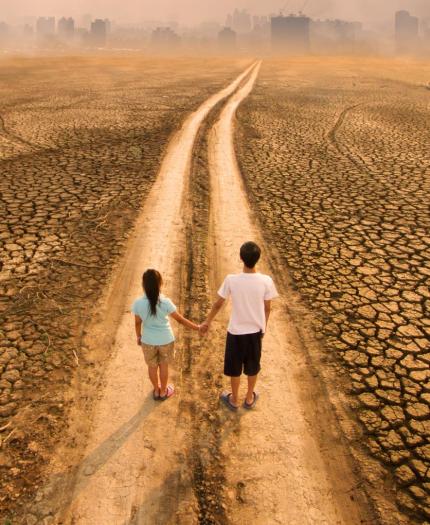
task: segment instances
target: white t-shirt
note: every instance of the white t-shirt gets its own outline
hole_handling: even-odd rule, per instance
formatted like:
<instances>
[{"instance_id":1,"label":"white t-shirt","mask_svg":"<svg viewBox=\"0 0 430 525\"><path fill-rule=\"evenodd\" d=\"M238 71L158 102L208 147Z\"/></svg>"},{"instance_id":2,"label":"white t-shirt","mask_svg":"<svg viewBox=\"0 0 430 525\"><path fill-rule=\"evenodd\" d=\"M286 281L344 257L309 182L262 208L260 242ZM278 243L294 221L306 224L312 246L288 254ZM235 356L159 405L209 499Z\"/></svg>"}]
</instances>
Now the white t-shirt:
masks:
<instances>
[{"instance_id":1,"label":"white t-shirt","mask_svg":"<svg viewBox=\"0 0 430 525\"><path fill-rule=\"evenodd\" d=\"M232 312L228 328L228 332L234 335L252 334L262 331L264 334L266 322L265 320L264 303L265 300L272 300L278 296L276 288L271 277L258 273L242 273L228 275L217 293L221 298L228 299L231 295L232 305Z\"/></svg>"}]
</instances>

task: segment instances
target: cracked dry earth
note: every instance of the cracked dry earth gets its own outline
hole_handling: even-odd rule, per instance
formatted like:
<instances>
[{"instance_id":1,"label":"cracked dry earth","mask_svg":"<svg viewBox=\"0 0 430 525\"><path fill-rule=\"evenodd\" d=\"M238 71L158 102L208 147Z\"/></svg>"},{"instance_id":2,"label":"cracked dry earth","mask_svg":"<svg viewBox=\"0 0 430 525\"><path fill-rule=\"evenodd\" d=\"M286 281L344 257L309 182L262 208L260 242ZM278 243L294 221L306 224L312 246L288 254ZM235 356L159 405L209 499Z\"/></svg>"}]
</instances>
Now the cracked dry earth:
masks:
<instances>
[{"instance_id":1,"label":"cracked dry earth","mask_svg":"<svg viewBox=\"0 0 430 525\"><path fill-rule=\"evenodd\" d=\"M430 181L430 93L423 87L430 76L429 64L400 61L330 59L323 61L308 59L264 63L256 88L238 112L237 153L244 180L267 241L290 273L293 285L307 303L314 315L313 327L325 348L323 360L328 360L333 384L327 388L344 388L343 403L351 408L350 417L359 421L356 426L345 425L355 455L360 461L374 495L381 489L394 494L407 523L423 523L430 518L430 217L429 201ZM399 523L380 505L380 511L387 523ZM380 461L373 465L367 454Z\"/></svg>"},{"instance_id":2,"label":"cracked dry earth","mask_svg":"<svg viewBox=\"0 0 430 525\"><path fill-rule=\"evenodd\" d=\"M245 61L159 59L155 61L137 57L110 57L15 58L1 60L0 115L0 393L0 516L16 521L44 481L44 467L51 456L54 445L63 439L71 405L95 392L80 394L81 384L93 384L97 389L108 350L109 337L100 339L107 345L99 356L91 354L83 339L94 312L93 305L101 296L113 268L119 261L135 218L154 181L168 140L187 115L212 93L218 90L244 67ZM79 446L79 436L69 439L70 448Z\"/></svg>"},{"instance_id":3,"label":"cracked dry earth","mask_svg":"<svg viewBox=\"0 0 430 525\"><path fill-rule=\"evenodd\" d=\"M328 59L323 68L312 60L254 63L247 61L158 60L124 57L94 58L74 58L65 67L60 59L4 61L8 80L1 94L0 151L6 227L1 231L2 395L0 469L2 483L0 516L14 525L166 525L286 524L291 525L402 525L425 522L427 510L428 398L428 271L427 128L428 96L421 86L427 71L420 65L406 64ZM252 413L231 414L218 404L218 393L226 384L221 374L226 313L221 315L207 341L179 329L173 376L177 394L167 403L153 402L142 357L134 342L130 303L140 292L141 270L150 265L162 270L166 291L188 316L200 321L225 273L240 270L236 248L250 237L263 245L262 270L273 274L281 292L265 339L259 405Z\"/></svg>"},{"instance_id":4,"label":"cracked dry earth","mask_svg":"<svg viewBox=\"0 0 430 525\"><path fill-rule=\"evenodd\" d=\"M113 275L85 341L89 352L103 369L100 345L110 349L97 389L83 385L69 414L70 423L66 440L60 442L47 470L49 474L25 515L25 523L139 525L149 524L220 525L234 523L309 525L363 525L378 522L318 375L310 364L305 346L288 312L287 304L294 302L279 274L279 288L284 292L272 316L270 331L265 338L264 373L261 384L262 402L253 412L232 414L220 405L218 397L224 383L221 373L226 317L221 317L208 340L179 331L173 378L177 394L166 403L154 402L145 374L142 354L133 342L130 302L141 292L141 271L150 265L158 268L165 278L165 290L192 318L201 319L223 274L240 269L237 250L245 237L264 243L250 210L235 158L233 138L235 110L251 91L260 69L257 61L186 117L180 129L171 137L155 182L135 223L121 263ZM266 262L260 267L265 271L283 268ZM84 440L78 438L86 429Z\"/></svg>"}]
</instances>

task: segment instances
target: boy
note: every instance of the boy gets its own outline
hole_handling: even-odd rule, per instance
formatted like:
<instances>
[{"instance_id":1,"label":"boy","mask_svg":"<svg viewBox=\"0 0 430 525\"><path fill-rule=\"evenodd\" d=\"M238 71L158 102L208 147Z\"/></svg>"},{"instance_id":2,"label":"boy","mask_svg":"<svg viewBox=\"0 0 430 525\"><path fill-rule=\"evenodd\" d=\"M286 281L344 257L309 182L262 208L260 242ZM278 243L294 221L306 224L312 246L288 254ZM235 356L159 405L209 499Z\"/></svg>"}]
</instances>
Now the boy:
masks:
<instances>
[{"instance_id":1,"label":"boy","mask_svg":"<svg viewBox=\"0 0 430 525\"><path fill-rule=\"evenodd\" d=\"M211 323L227 299L231 296L232 304L232 312L228 328L225 351L224 374L231 378L231 392L225 392L221 395L221 399L231 411L236 411L239 407L239 400L238 395L241 375L243 371L248 377L248 390L243 406L247 409L253 409L259 396L254 390L260 368L262 338L266 330L271 308L271 300L278 296L276 289L271 277L257 272L256 265L261 255L261 250L258 245L253 242L247 242L240 247L240 257L244 265L242 273L227 276L218 292L219 297L214 304L205 322L200 329L203 334L209 330Z\"/></svg>"}]
</instances>

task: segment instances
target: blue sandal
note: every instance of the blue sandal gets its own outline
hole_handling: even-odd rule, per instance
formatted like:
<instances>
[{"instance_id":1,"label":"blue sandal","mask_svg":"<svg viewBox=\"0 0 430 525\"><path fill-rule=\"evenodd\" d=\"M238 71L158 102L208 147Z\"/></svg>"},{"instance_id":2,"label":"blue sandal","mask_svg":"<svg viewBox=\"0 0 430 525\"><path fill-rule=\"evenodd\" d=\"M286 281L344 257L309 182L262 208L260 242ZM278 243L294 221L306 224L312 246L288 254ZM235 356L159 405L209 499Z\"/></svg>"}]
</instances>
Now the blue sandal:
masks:
<instances>
[{"instance_id":1,"label":"blue sandal","mask_svg":"<svg viewBox=\"0 0 430 525\"><path fill-rule=\"evenodd\" d=\"M220 396L221 401L232 411L234 412L238 410L239 407L236 406L231 403L230 398L232 395L232 393L227 392L223 392Z\"/></svg>"},{"instance_id":2,"label":"blue sandal","mask_svg":"<svg viewBox=\"0 0 430 525\"><path fill-rule=\"evenodd\" d=\"M243 404L243 407L248 410L250 410L254 408L259 397L259 394L255 392L253 392L254 398L252 403L250 404L247 403L246 398Z\"/></svg>"}]
</instances>

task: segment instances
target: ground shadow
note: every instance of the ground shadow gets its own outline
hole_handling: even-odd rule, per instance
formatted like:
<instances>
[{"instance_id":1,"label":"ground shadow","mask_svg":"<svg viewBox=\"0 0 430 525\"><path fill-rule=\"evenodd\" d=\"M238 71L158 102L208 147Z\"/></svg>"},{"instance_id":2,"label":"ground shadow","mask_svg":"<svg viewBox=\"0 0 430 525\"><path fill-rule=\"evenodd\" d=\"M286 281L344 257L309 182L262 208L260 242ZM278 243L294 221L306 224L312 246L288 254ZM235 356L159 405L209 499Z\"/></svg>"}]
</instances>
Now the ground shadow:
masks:
<instances>
[{"instance_id":1,"label":"ground shadow","mask_svg":"<svg viewBox=\"0 0 430 525\"><path fill-rule=\"evenodd\" d=\"M45 485L37 494L36 501L32 506L31 512L40 518L47 516L60 516L64 514L79 494L86 488L94 474L99 471L136 431L152 410L159 406L153 401L151 393L146 399L136 414L122 425L78 464L61 473L56 474L49 478Z\"/></svg>"}]
</instances>

